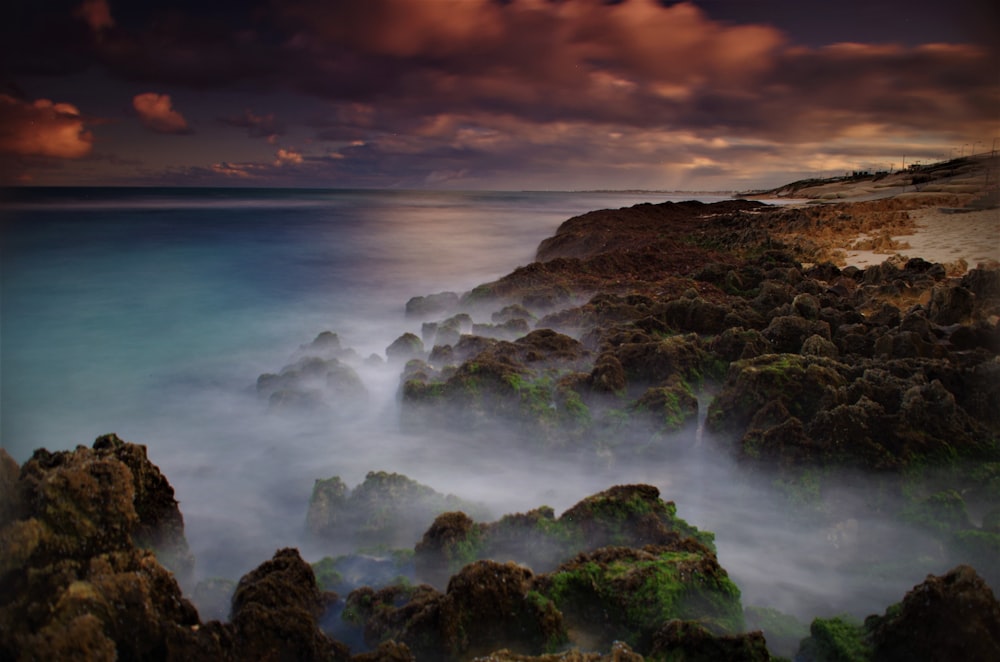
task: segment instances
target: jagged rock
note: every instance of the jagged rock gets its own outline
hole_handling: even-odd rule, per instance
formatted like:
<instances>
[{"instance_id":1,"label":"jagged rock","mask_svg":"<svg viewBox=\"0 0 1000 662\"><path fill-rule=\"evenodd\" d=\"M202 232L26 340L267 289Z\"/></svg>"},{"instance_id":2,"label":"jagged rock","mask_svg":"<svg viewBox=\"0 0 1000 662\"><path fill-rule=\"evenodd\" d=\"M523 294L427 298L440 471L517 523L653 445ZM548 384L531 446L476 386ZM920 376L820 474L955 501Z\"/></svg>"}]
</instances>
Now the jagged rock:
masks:
<instances>
[{"instance_id":1,"label":"jagged rock","mask_svg":"<svg viewBox=\"0 0 1000 662\"><path fill-rule=\"evenodd\" d=\"M659 499L659 489L648 485L616 486L581 500L557 519L550 508L542 508L521 514L508 515L491 524L478 524L463 513L446 513L438 517L416 548L415 561L417 578L441 586L444 579L463 565L477 559L491 558L522 563L538 571L548 571L578 552L606 545L628 545L639 547L649 544L676 546L690 551L714 553L714 535L701 531L676 516L676 505Z\"/></svg>"},{"instance_id":2,"label":"jagged rock","mask_svg":"<svg viewBox=\"0 0 1000 662\"><path fill-rule=\"evenodd\" d=\"M832 263L827 261L813 266L805 271L804 275L811 278L831 284L836 282L842 273L839 267Z\"/></svg>"},{"instance_id":3,"label":"jagged rock","mask_svg":"<svg viewBox=\"0 0 1000 662\"><path fill-rule=\"evenodd\" d=\"M276 552L274 557L243 577L238 584L232 600L232 623L237 650L241 659L256 660L284 659L311 660L347 659L349 655L347 648L323 634L318 627L319 618L336 596L322 593L317 587L314 574L309 564L302 560L297 550L286 548Z\"/></svg>"},{"instance_id":4,"label":"jagged rock","mask_svg":"<svg viewBox=\"0 0 1000 662\"><path fill-rule=\"evenodd\" d=\"M946 361L931 359L909 359L868 363L861 370L820 356L767 355L734 363L720 393L710 406L707 424L710 430L738 436L742 456L773 460L779 458L801 462L861 463L870 468L899 468L917 460L991 453L992 434L963 408L961 403L977 404L977 396L962 385L969 374ZM889 370L874 368L875 364L889 366Z\"/></svg>"},{"instance_id":5,"label":"jagged rock","mask_svg":"<svg viewBox=\"0 0 1000 662\"><path fill-rule=\"evenodd\" d=\"M630 411L652 424L655 431L660 432L678 431L697 419L698 409L698 401L688 384L681 379L669 380L665 386L648 388L630 407Z\"/></svg>"},{"instance_id":6,"label":"jagged rock","mask_svg":"<svg viewBox=\"0 0 1000 662\"><path fill-rule=\"evenodd\" d=\"M803 293L796 295L792 302L793 308L798 315L808 320L818 320L821 306L819 300L812 294Z\"/></svg>"},{"instance_id":7,"label":"jagged rock","mask_svg":"<svg viewBox=\"0 0 1000 662\"><path fill-rule=\"evenodd\" d=\"M616 393L623 392L627 385L625 371L620 361L611 353L604 353L597 359L588 379L588 384L595 391L605 393Z\"/></svg>"},{"instance_id":8,"label":"jagged rock","mask_svg":"<svg viewBox=\"0 0 1000 662\"><path fill-rule=\"evenodd\" d=\"M501 647L520 652L537 652L552 648L564 641L566 636L562 615L552 602L534 590L534 576L530 569L509 562L502 564L487 560L481 560L467 566L450 580L441 608L444 639L449 650L460 653L462 657L484 654Z\"/></svg>"},{"instance_id":9,"label":"jagged rock","mask_svg":"<svg viewBox=\"0 0 1000 662\"><path fill-rule=\"evenodd\" d=\"M694 332L702 334L718 334L726 328L725 319L728 312L726 307L706 301L698 296L691 298L681 298L669 301L661 307L660 318L673 328L683 332Z\"/></svg>"},{"instance_id":10,"label":"jagged rock","mask_svg":"<svg viewBox=\"0 0 1000 662\"><path fill-rule=\"evenodd\" d=\"M578 394L560 379L590 365L591 355L579 341L548 329L539 329L513 342L485 340L484 349L455 369L448 369L439 374L405 379L401 388L404 414L413 425L435 420L451 424L476 425L481 423L511 425L542 434L546 442L558 443L563 430L561 423L568 422L575 427L581 419L584 406ZM468 335L471 347L484 341Z\"/></svg>"},{"instance_id":11,"label":"jagged rock","mask_svg":"<svg viewBox=\"0 0 1000 662\"><path fill-rule=\"evenodd\" d=\"M619 638L638 648L649 645L663 621L673 618L697 618L718 633L741 631L743 619L738 590L718 564L712 546L712 536L676 518L674 504L661 501L656 487L641 485L618 486L584 499L557 519L549 508L507 516L492 524L478 524L462 513L441 514L416 548L417 579L439 582L453 572L445 594L427 585L396 585L381 589L361 588L349 594L344 619L362 629L370 647L391 639L405 644L419 658L451 659L507 649L503 654L537 654L565 641L572 631L588 631L588 641L606 647ZM553 570L540 576L515 563L528 561Z\"/></svg>"},{"instance_id":12,"label":"jagged rock","mask_svg":"<svg viewBox=\"0 0 1000 662\"><path fill-rule=\"evenodd\" d=\"M691 334L681 336L674 336L657 341L620 345L615 351L615 355L621 364L630 383L643 384L660 384L675 376L694 381L700 378L709 358L697 335Z\"/></svg>"},{"instance_id":13,"label":"jagged rock","mask_svg":"<svg viewBox=\"0 0 1000 662\"><path fill-rule=\"evenodd\" d=\"M473 334L485 337L507 340L514 340L527 334L531 331L527 320L519 318L514 318L500 324L474 324L472 327Z\"/></svg>"},{"instance_id":14,"label":"jagged rock","mask_svg":"<svg viewBox=\"0 0 1000 662\"><path fill-rule=\"evenodd\" d=\"M804 421L809 420L836 395L836 390L848 383L841 373L841 365L828 359L789 354L772 354L734 363L722 389L710 407L707 423L714 431L743 432L760 410L773 401L777 401L792 415Z\"/></svg>"},{"instance_id":15,"label":"jagged rock","mask_svg":"<svg viewBox=\"0 0 1000 662\"><path fill-rule=\"evenodd\" d=\"M785 284L767 280L762 283L758 295L752 300L751 304L755 310L762 314L770 317L772 311L781 306L786 304L790 304L794 298L791 287Z\"/></svg>"},{"instance_id":16,"label":"jagged rock","mask_svg":"<svg viewBox=\"0 0 1000 662\"><path fill-rule=\"evenodd\" d=\"M691 621L672 620L666 623L654 634L649 657L653 659L667 659L682 662L715 662L721 660L732 662L768 662L771 658L763 634L759 631L739 634L721 635L714 634L701 624Z\"/></svg>"},{"instance_id":17,"label":"jagged rock","mask_svg":"<svg viewBox=\"0 0 1000 662\"><path fill-rule=\"evenodd\" d=\"M464 501L453 495L444 495L401 474L381 472L368 472L363 483L351 490L337 477L315 482L307 514L307 531L316 538L329 542L363 547L382 546L393 548L412 546L440 513L463 509L478 515L484 511L481 507Z\"/></svg>"},{"instance_id":18,"label":"jagged rock","mask_svg":"<svg viewBox=\"0 0 1000 662\"><path fill-rule=\"evenodd\" d=\"M406 304L405 308L407 316L418 317L429 317L450 312L459 305L459 298L457 294L453 292L442 292L435 294L412 297Z\"/></svg>"},{"instance_id":19,"label":"jagged rock","mask_svg":"<svg viewBox=\"0 0 1000 662\"><path fill-rule=\"evenodd\" d=\"M831 340L830 327L825 321L817 320L810 320L794 315L781 315L773 318L762 334L772 345L777 353L799 353L806 339L813 335L817 335L826 340Z\"/></svg>"},{"instance_id":20,"label":"jagged rock","mask_svg":"<svg viewBox=\"0 0 1000 662\"><path fill-rule=\"evenodd\" d=\"M929 305L929 318L932 322L942 325L954 324L965 321L972 315L975 304L975 295L969 290L960 286L937 286L932 289Z\"/></svg>"},{"instance_id":21,"label":"jagged rock","mask_svg":"<svg viewBox=\"0 0 1000 662\"><path fill-rule=\"evenodd\" d=\"M186 579L193 570L193 561L184 534L183 521L172 488L156 466L148 460L145 446L126 443L115 435L105 435L96 440L92 450L81 446L76 451L51 453L40 448L22 468L17 491L22 508L20 523L34 521L43 532L29 548L19 547L24 555L22 562L49 561L56 556L82 557L89 553L127 549L132 544L151 549L164 557L161 561L170 565L179 576Z\"/></svg>"},{"instance_id":22,"label":"jagged rock","mask_svg":"<svg viewBox=\"0 0 1000 662\"><path fill-rule=\"evenodd\" d=\"M21 506L17 486L20 470L18 465L5 449L0 448L0 529L20 516Z\"/></svg>"},{"instance_id":23,"label":"jagged rock","mask_svg":"<svg viewBox=\"0 0 1000 662\"><path fill-rule=\"evenodd\" d=\"M1000 656L1000 605L989 587L970 566L960 565L942 576L929 575L925 581L908 592L901 603L889 607L883 615L869 616L863 624L855 624L840 618L814 620L810 637L803 641L796 658L809 662L821 662L848 659L870 659L891 662L907 660L994 660Z\"/></svg>"},{"instance_id":24,"label":"jagged rock","mask_svg":"<svg viewBox=\"0 0 1000 662\"><path fill-rule=\"evenodd\" d=\"M189 571L190 556L183 535L183 522L168 482L147 459L145 447L126 443L112 434L98 439L92 450L79 445L76 450L53 453L40 449L23 465L15 486L17 507L0 528L0 595L0 659L18 659L21 652L52 660L77 659L82 655L98 659L149 659L153 654L163 656L192 637L190 626L199 624L196 610L183 596L174 576L159 563L153 553L136 545L159 545L182 571ZM13 479L10 462L3 462L5 480Z\"/></svg>"},{"instance_id":25,"label":"jagged rock","mask_svg":"<svg viewBox=\"0 0 1000 662\"><path fill-rule=\"evenodd\" d=\"M606 547L578 555L538 581L539 591L551 599L562 613L568 628L587 631L600 647L610 646L615 639L622 639L638 651L650 650L657 632L666 621L699 619L721 633L735 633L743 630L743 619L739 591L708 550L693 551L670 546L648 545L642 548Z\"/></svg>"},{"instance_id":26,"label":"jagged rock","mask_svg":"<svg viewBox=\"0 0 1000 662\"><path fill-rule=\"evenodd\" d=\"M96 451L109 451L131 470L134 492L134 507L139 521L132 534L133 541L139 547L153 550L156 554L158 561L175 574L182 586L186 585L193 577L195 559L188 546L184 532L184 522L172 487L156 465L148 460L146 446L124 442L116 434L108 434L95 440L93 447Z\"/></svg>"},{"instance_id":27,"label":"jagged rock","mask_svg":"<svg viewBox=\"0 0 1000 662\"><path fill-rule=\"evenodd\" d=\"M358 374L352 367L336 358L325 358L309 355L285 367L278 374L266 373L259 376L256 384L257 392L268 399L271 410L311 410L330 409L342 412L349 412L367 400L368 393ZM328 339L321 342L328 347L339 344L339 340Z\"/></svg>"},{"instance_id":28,"label":"jagged rock","mask_svg":"<svg viewBox=\"0 0 1000 662\"><path fill-rule=\"evenodd\" d=\"M898 326L901 321L901 313L899 308L887 302L882 302L880 306L869 314L866 319L866 323L871 326L894 328Z\"/></svg>"},{"instance_id":29,"label":"jagged rock","mask_svg":"<svg viewBox=\"0 0 1000 662\"><path fill-rule=\"evenodd\" d=\"M742 359L749 359L765 354L773 353L774 349L770 342L756 329L748 329L741 327L730 327L711 340L708 346L709 352L719 359L728 363Z\"/></svg>"},{"instance_id":30,"label":"jagged rock","mask_svg":"<svg viewBox=\"0 0 1000 662\"><path fill-rule=\"evenodd\" d=\"M470 564L449 580L447 592L443 594L426 585L410 588L395 586L376 591L361 589L348 596L347 608L350 619L363 624L366 643L375 646L391 639L406 645L418 659L466 659L502 648L524 653L539 652L562 641L565 637L561 615L551 602L533 589L534 575L529 569L510 563L503 564L485 560Z\"/></svg>"},{"instance_id":31,"label":"jagged rock","mask_svg":"<svg viewBox=\"0 0 1000 662\"><path fill-rule=\"evenodd\" d=\"M424 345L420 338L414 334L407 332L402 335L390 344L386 349L386 356L390 361L405 362L415 358L421 358L424 353Z\"/></svg>"},{"instance_id":32,"label":"jagged rock","mask_svg":"<svg viewBox=\"0 0 1000 662\"><path fill-rule=\"evenodd\" d=\"M806 338L801 347L800 353L804 355L825 357L833 359L837 358L838 354L837 346L829 339L817 334L815 334Z\"/></svg>"},{"instance_id":33,"label":"jagged rock","mask_svg":"<svg viewBox=\"0 0 1000 662\"><path fill-rule=\"evenodd\" d=\"M840 353L845 356L855 355L864 356L871 356L874 352L876 336L868 333L868 327L860 322L840 325L835 332L834 341Z\"/></svg>"},{"instance_id":34,"label":"jagged rock","mask_svg":"<svg viewBox=\"0 0 1000 662\"><path fill-rule=\"evenodd\" d=\"M518 319L524 320L526 322L532 322L536 319L534 315L522 305L516 304L511 304L492 314L491 319L495 324L503 324Z\"/></svg>"},{"instance_id":35,"label":"jagged rock","mask_svg":"<svg viewBox=\"0 0 1000 662\"><path fill-rule=\"evenodd\" d=\"M436 585L444 585L456 568L475 560L475 546L481 537L481 528L469 516L462 512L446 512L436 518L415 547L415 564L417 576Z\"/></svg>"}]
</instances>

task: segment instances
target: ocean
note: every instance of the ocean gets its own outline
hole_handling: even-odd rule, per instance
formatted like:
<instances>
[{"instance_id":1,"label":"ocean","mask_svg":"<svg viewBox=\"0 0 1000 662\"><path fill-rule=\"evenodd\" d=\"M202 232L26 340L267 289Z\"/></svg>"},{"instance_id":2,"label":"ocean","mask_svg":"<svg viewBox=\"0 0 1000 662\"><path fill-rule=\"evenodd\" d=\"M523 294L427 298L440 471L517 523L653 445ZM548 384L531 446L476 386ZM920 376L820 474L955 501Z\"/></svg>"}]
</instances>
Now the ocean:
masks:
<instances>
[{"instance_id":1,"label":"ocean","mask_svg":"<svg viewBox=\"0 0 1000 662\"><path fill-rule=\"evenodd\" d=\"M569 217L589 210L670 198L638 194L533 192L462 192L257 189L83 188L8 190L3 206L0 437L4 448L21 463L37 448L70 449L108 431L145 446L175 487L196 552L231 544L217 535L231 527L233 537L297 537L313 479L337 475L354 485L370 470L394 470L418 479L421 467L402 465L390 438L398 428L395 394L399 368L364 375L378 412L331 429L272 420L253 390L258 374L280 370L299 347L329 329L362 356L379 355L406 330L420 334L420 322L404 318L408 298L446 290L463 292L532 261L537 244ZM359 443L366 449L363 458L342 451ZM348 423L362 439L346 439ZM230 569L209 567L216 574Z\"/></svg>"},{"instance_id":2,"label":"ocean","mask_svg":"<svg viewBox=\"0 0 1000 662\"><path fill-rule=\"evenodd\" d=\"M879 611L924 577L924 568L913 571L913 581L880 583L868 577L846 577L835 547L868 524L848 521L836 530L787 521L768 490L739 479L727 459L712 451L693 464L653 466L612 463L599 471L564 460L541 459L461 429L416 435L401 425L397 397L399 366L358 364L370 401L348 417L273 416L254 390L258 374L278 371L321 331L332 331L361 357L384 356L386 347L405 331L420 334L420 322L403 315L408 298L448 290L461 293L532 261L537 244L570 217L594 209L691 198L658 194L598 192L474 192L126 188L118 189L19 189L3 192L0 241L0 357L0 443L20 463L37 448L70 449L110 432L144 446L176 490L199 576L236 579L284 546L299 546L309 561L331 553L304 540L305 515L314 480L337 475L353 487L370 471L397 471L440 491L485 504L496 517L546 504L560 512L585 496L619 483L653 482L691 524L716 532L720 560L744 591L744 601L796 612ZM436 442L447 435L466 437L466 453Z\"/></svg>"}]
</instances>

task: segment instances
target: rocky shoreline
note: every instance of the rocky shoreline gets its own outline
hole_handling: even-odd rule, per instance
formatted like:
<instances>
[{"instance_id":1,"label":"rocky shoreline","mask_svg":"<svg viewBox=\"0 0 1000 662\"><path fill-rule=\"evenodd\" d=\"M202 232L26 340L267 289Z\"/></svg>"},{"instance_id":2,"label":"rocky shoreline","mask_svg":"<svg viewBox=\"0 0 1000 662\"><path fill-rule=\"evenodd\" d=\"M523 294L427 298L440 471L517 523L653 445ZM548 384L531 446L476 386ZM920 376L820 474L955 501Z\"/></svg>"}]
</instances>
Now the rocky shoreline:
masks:
<instances>
[{"instance_id":1,"label":"rocky shoreline","mask_svg":"<svg viewBox=\"0 0 1000 662\"><path fill-rule=\"evenodd\" d=\"M996 659L1000 654L1000 607L990 587L1000 584L1000 270L988 264L964 272L917 258L892 260L864 269L838 265L831 238L904 226L913 198L778 208L753 201L648 204L575 216L540 245L535 262L467 292L415 297L405 307L412 326L380 357L362 359L329 331L301 349L294 362L256 382L261 399L275 411L349 410L367 397L356 367L369 360L398 366L403 425L416 428L504 429L523 452L571 458L581 471L622 460L670 461L705 443L749 473L765 472L793 514L831 519L830 487L845 470L870 477L878 495L869 506L924 532L929 545L892 552L899 567L929 555L952 571L929 577L884 612L857 623L842 617L815 618L809 626L776 610L743 604L739 587L719 563L712 534L684 521L652 485L618 485L584 499L558 516L545 506L492 521L474 505L399 475L373 471L353 490L336 477L317 482L304 520L311 538L334 549L348 542L353 551L309 565L295 549L283 549L237 582L193 582L192 562L172 488L141 447L110 435L70 452L39 451L20 468L0 449L0 659L638 660L901 659ZM894 542L888 538L857 543L860 549Z\"/></svg>"}]
</instances>

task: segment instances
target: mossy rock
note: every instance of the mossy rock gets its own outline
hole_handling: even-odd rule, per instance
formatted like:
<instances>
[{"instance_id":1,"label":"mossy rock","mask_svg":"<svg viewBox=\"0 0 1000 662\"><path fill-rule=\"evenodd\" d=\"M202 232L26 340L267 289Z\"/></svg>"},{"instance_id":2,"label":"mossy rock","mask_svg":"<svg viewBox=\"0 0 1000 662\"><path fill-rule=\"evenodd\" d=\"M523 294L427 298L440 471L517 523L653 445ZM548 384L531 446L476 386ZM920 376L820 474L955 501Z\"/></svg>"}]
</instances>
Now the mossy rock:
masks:
<instances>
[{"instance_id":1,"label":"mossy rock","mask_svg":"<svg viewBox=\"0 0 1000 662\"><path fill-rule=\"evenodd\" d=\"M673 378L664 386L649 388L630 406L630 410L652 424L655 433L665 434L681 430L697 420L698 410L698 401L688 383L678 378Z\"/></svg>"},{"instance_id":2,"label":"mossy rock","mask_svg":"<svg viewBox=\"0 0 1000 662\"><path fill-rule=\"evenodd\" d=\"M672 620L666 623L655 633L651 647L647 657L651 660L668 660L672 662L716 662L720 660L747 662L769 662L771 658L763 634L759 631L727 635L720 635L711 631L699 623L691 621Z\"/></svg>"},{"instance_id":3,"label":"mossy rock","mask_svg":"<svg viewBox=\"0 0 1000 662\"><path fill-rule=\"evenodd\" d=\"M490 558L523 563L540 572L550 570L581 552L609 545L640 547L651 544L666 545L700 554L714 555L714 533L700 530L677 516L675 503L661 500L657 487L646 485L616 486L582 500L556 518L551 508L543 507L524 513L507 515L496 522L481 524L461 512L444 513L435 520L416 547L415 560L417 579L442 586L448 577L464 565L478 559Z\"/></svg>"},{"instance_id":4,"label":"mossy rock","mask_svg":"<svg viewBox=\"0 0 1000 662\"><path fill-rule=\"evenodd\" d=\"M722 389L710 407L708 425L716 432L742 432L760 409L772 401L780 402L793 416L807 422L820 410L831 404L830 399L836 397L836 390L846 386L848 382L843 375L847 367L829 359L791 354L770 354L733 363Z\"/></svg>"},{"instance_id":5,"label":"mossy rock","mask_svg":"<svg viewBox=\"0 0 1000 662\"><path fill-rule=\"evenodd\" d=\"M810 636L802 641L798 654L795 659L807 662L866 662L872 659L872 648L866 637L867 633L863 625L847 615L830 618L815 618L810 627Z\"/></svg>"},{"instance_id":6,"label":"mossy rock","mask_svg":"<svg viewBox=\"0 0 1000 662\"><path fill-rule=\"evenodd\" d=\"M418 659L463 660L504 648L516 653L537 654L552 651L566 641L566 635L561 615L552 601L534 589L534 575L529 569L510 563L503 564L485 560L469 564L450 579L446 592L442 593L429 586L390 586L377 591L366 587L352 592L347 599L342 618L363 629L365 642L373 647L392 640L406 645Z\"/></svg>"},{"instance_id":7,"label":"mossy rock","mask_svg":"<svg viewBox=\"0 0 1000 662\"><path fill-rule=\"evenodd\" d=\"M545 576L539 585L542 593L552 599L565 616L570 627L597 633L605 647L618 638L639 650L648 649L656 632L664 622L675 619L698 621L717 633L735 633L743 630L743 616L739 590L710 553L682 550L673 547L649 545L643 548L605 547L576 557Z\"/></svg>"}]
</instances>

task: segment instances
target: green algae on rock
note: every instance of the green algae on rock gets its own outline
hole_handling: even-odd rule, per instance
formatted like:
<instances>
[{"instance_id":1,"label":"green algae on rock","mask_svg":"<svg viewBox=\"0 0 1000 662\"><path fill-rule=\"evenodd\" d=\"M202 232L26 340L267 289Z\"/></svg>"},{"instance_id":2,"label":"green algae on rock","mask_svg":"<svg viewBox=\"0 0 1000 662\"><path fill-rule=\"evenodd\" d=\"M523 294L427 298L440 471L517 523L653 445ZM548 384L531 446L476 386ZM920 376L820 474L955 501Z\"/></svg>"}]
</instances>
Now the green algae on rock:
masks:
<instances>
[{"instance_id":1,"label":"green algae on rock","mask_svg":"<svg viewBox=\"0 0 1000 662\"><path fill-rule=\"evenodd\" d=\"M589 553L582 553L539 580L539 591L551 599L565 615L569 627L579 628L598 636L603 647L620 638L639 650L649 650L654 634L664 622L676 619L698 621L718 633L735 633L743 631L743 618L739 590L708 550L682 546L647 545L641 549L622 547L604 547Z\"/></svg>"},{"instance_id":2,"label":"green algae on rock","mask_svg":"<svg viewBox=\"0 0 1000 662\"><path fill-rule=\"evenodd\" d=\"M888 607L883 615L871 615L861 624L842 617L813 620L809 637L803 640L796 658L809 662L830 662L842 660L858 660L897 661L921 659L934 660L994 660L1000 658L1000 604L989 587L971 566L959 565L941 576L932 575L908 592L900 603Z\"/></svg>"},{"instance_id":3,"label":"green algae on rock","mask_svg":"<svg viewBox=\"0 0 1000 662\"><path fill-rule=\"evenodd\" d=\"M539 571L550 570L582 551L610 545L641 547L648 544L667 545L688 545L714 555L714 535L698 529L676 516L676 505L659 499L659 489L648 485L616 486L581 500L556 519L551 508L539 508L527 513L508 515L493 523L477 523L463 513L446 513L438 517L417 546L414 560L418 579L440 585L463 565L477 559L490 558L515 561Z\"/></svg>"}]
</instances>

